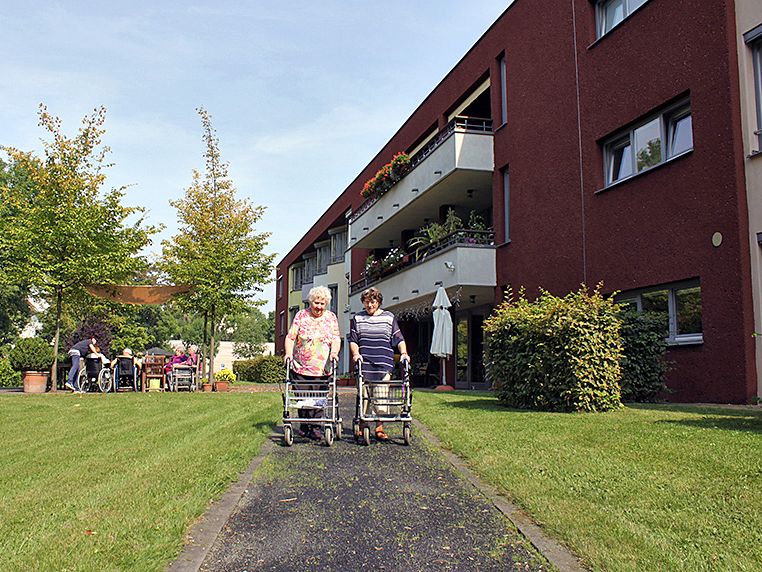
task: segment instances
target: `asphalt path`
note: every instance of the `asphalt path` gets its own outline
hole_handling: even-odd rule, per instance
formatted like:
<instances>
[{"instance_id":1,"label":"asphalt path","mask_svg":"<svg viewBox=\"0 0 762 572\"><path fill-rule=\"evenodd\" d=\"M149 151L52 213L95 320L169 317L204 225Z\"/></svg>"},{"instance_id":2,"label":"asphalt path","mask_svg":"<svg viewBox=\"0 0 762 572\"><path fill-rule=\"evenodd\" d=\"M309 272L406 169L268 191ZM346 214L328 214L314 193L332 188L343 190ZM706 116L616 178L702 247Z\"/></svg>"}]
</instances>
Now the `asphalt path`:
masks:
<instances>
[{"instance_id":1,"label":"asphalt path","mask_svg":"<svg viewBox=\"0 0 762 572\"><path fill-rule=\"evenodd\" d=\"M214 572L330 570L461 571L550 570L549 564L494 505L458 472L414 427L411 446L403 445L400 424L386 424L392 441L368 446L356 443L351 433L352 398L343 395L344 436L331 446L297 437L292 447L285 447L277 434L269 454L263 459L203 561L200 570Z\"/></svg>"}]
</instances>

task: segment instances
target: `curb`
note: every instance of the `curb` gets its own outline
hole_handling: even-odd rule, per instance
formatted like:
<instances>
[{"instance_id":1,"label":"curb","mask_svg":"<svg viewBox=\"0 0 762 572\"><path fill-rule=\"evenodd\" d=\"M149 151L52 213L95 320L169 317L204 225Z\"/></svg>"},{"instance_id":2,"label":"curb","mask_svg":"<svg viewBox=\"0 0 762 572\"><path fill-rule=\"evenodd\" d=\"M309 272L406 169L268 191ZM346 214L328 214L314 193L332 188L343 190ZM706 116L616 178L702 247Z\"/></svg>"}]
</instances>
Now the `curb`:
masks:
<instances>
[{"instance_id":1,"label":"curb","mask_svg":"<svg viewBox=\"0 0 762 572\"><path fill-rule=\"evenodd\" d=\"M167 572L197 572L203 563L223 527L236 507L249 484L254 472L274 447L273 437L277 437L276 433L268 434L259 452L250 463L245 472L241 474L237 482L233 483L220 500L213 503L210 507L191 528L187 536L187 542L178 556L167 568Z\"/></svg>"},{"instance_id":2,"label":"curb","mask_svg":"<svg viewBox=\"0 0 762 572\"><path fill-rule=\"evenodd\" d=\"M440 451L443 455L463 477L492 502L494 506L512 522L523 536L552 564L561 572L586 572L586 568L581 565L578 558L570 551L558 542L546 535L544 531L524 512L515 505L500 495L497 489L481 480L459 457L444 447L441 441L426 427L415 418L413 423L425 438Z\"/></svg>"}]
</instances>

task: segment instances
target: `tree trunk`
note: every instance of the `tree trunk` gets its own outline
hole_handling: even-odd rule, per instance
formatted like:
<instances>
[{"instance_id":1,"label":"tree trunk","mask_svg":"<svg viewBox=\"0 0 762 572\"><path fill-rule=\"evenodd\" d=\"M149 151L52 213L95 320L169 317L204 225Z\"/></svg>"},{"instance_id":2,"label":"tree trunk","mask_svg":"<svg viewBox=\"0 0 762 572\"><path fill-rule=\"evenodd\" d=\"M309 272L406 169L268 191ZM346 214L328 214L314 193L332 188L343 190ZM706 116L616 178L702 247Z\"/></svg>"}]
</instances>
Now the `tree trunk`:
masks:
<instances>
[{"instance_id":1,"label":"tree trunk","mask_svg":"<svg viewBox=\"0 0 762 572\"><path fill-rule=\"evenodd\" d=\"M62 308L62 287L58 286L56 289L56 324L53 349L53 362L51 374L51 392L57 392L57 377L58 353L60 333Z\"/></svg>"},{"instance_id":2,"label":"tree trunk","mask_svg":"<svg viewBox=\"0 0 762 572\"><path fill-rule=\"evenodd\" d=\"M215 308L213 305L211 309L210 324L210 332L209 355L209 363L208 382L213 383L214 362L215 348Z\"/></svg>"},{"instance_id":3,"label":"tree trunk","mask_svg":"<svg viewBox=\"0 0 762 572\"><path fill-rule=\"evenodd\" d=\"M203 361L205 362L205 366L207 365L207 361L210 354L209 349L208 324L208 311L204 311L203 339L202 348L203 346L203 353L205 357ZM202 375L208 372L208 368L202 372Z\"/></svg>"}]
</instances>

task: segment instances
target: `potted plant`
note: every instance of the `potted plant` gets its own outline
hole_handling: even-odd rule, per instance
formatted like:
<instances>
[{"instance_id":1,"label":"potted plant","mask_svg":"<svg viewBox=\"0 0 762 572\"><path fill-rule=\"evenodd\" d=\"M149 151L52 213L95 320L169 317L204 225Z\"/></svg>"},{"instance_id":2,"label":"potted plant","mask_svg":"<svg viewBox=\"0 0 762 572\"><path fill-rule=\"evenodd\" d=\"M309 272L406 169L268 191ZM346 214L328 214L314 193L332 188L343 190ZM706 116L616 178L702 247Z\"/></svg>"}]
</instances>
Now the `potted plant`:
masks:
<instances>
[{"instance_id":1,"label":"potted plant","mask_svg":"<svg viewBox=\"0 0 762 572\"><path fill-rule=\"evenodd\" d=\"M24 392L31 393L45 393L53 360L53 351L48 342L40 338L20 338L8 353L8 359L13 369L22 372L23 376Z\"/></svg>"},{"instance_id":2,"label":"potted plant","mask_svg":"<svg viewBox=\"0 0 762 572\"><path fill-rule=\"evenodd\" d=\"M214 390L218 392L225 392L229 391L229 384L236 381L236 376L234 372L229 369L225 368L217 372L214 377L215 379Z\"/></svg>"}]
</instances>

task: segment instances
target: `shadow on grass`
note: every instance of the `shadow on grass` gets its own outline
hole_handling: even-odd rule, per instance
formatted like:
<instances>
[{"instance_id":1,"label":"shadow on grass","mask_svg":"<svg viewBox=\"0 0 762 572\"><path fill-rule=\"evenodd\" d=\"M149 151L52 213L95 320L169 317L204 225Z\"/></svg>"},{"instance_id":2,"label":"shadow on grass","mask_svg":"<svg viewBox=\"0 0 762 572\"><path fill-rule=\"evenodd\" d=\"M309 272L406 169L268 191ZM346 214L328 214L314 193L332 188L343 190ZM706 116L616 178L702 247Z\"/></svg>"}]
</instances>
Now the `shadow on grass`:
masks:
<instances>
[{"instance_id":1,"label":"shadow on grass","mask_svg":"<svg viewBox=\"0 0 762 572\"><path fill-rule=\"evenodd\" d=\"M699 418L661 420L656 423L663 424L682 425L694 428L727 430L762 433L762 410L746 408L736 408L717 406L707 406L659 404L639 404L627 404L634 409L703 415Z\"/></svg>"}]
</instances>

